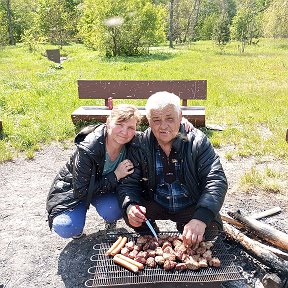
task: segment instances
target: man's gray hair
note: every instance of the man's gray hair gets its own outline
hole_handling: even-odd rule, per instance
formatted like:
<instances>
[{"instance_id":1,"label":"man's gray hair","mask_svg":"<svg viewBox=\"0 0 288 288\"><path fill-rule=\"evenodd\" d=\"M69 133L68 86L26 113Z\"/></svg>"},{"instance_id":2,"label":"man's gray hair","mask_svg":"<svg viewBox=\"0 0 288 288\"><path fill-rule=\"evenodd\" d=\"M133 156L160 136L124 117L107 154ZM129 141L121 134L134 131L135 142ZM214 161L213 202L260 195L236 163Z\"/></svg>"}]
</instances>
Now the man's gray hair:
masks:
<instances>
[{"instance_id":1,"label":"man's gray hair","mask_svg":"<svg viewBox=\"0 0 288 288\"><path fill-rule=\"evenodd\" d=\"M151 95L148 99L145 106L147 118L150 118L151 112L151 110L155 110L162 109L170 105L174 106L175 111L178 112L179 117L181 112L180 98L176 95L172 93L165 91L161 91Z\"/></svg>"}]
</instances>

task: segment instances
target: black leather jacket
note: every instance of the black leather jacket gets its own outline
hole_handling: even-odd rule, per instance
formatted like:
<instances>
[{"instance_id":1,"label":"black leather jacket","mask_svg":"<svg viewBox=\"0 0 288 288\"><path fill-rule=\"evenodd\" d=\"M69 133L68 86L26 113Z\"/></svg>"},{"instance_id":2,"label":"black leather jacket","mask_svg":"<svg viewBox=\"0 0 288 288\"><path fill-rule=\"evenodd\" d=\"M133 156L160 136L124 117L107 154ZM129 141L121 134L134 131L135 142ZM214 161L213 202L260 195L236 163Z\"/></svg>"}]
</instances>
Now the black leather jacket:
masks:
<instances>
[{"instance_id":1,"label":"black leather jacket","mask_svg":"<svg viewBox=\"0 0 288 288\"><path fill-rule=\"evenodd\" d=\"M176 152L176 156L177 160L180 164L180 182L186 185L197 208L205 208L210 210L217 219L227 191L227 180L225 175L219 158L207 137L200 130L196 129L187 134L181 124L179 133L173 143L173 147ZM141 197L148 199L153 199L153 194L156 188L155 153L155 149L157 141L149 127L143 134L134 140L126 156L135 164L134 173L121 180L121 185L118 186L118 193L120 202L125 213L129 204L136 203L141 204Z\"/></svg>"},{"instance_id":2,"label":"black leather jacket","mask_svg":"<svg viewBox=\"0 0 288 288\"><path fill-rule=\"evenodd\" d=\"M118 183L115 173L111 172L104 176L102 176L105 160L105 146L106 124L98 126L89 126L83 129L75 138L76 150L67 162L61 169L54 179L47 198L46 207L48 214L49 227L51 228L53 219L56 215L66 210L74 207L82 200L86 201L87 207L89 207L92 197L97 194L115 191Z\"/></svg>"}]
</instances>

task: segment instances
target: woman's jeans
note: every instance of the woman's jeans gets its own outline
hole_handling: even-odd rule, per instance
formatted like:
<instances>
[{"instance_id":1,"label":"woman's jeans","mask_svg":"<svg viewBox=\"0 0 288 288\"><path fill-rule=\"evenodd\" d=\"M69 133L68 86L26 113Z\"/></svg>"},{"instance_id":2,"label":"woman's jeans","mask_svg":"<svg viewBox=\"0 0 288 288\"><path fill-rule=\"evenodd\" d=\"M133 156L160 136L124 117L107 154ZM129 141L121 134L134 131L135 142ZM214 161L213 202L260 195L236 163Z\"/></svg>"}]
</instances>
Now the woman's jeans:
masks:
<instances>
[{"instance_id":1,"label":"woman's jeans","mask_svg":"<svg viewBox=\"0 0 288 288\"><path fill-rule=\"evenodd\" d=\"M84 228L85 224L87 210L85 201L81 201L75 208L65 211L58 215L53 219L52 228L57 234L63 238L69 238L81 234ZM94 197L91 202L91 205L93 205L98 213L105 221L110 223L117 220L122 218L123 214L122 210L118 202L117 195L112 193L104 194Z\"/></svg>"}]
</instances>

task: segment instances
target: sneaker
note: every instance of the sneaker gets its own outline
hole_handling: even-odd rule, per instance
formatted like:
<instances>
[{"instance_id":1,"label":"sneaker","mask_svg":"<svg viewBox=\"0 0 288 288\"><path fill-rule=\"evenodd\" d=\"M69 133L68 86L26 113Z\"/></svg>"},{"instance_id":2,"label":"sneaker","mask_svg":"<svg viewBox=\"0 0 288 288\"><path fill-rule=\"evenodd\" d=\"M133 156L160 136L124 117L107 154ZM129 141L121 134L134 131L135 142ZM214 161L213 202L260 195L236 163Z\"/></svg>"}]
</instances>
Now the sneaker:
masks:
<instances>
[{"instance_id":1,"label":"sneaker","mask_svg":"<svg viewBox=\"0 0 288 288\"><path fill-rule=\"evenodd\" d=\"M115 230L116 229L117 221L114 221L110 223L106 221L105 224L105 230Z\"/></svg>"},{"instance_id":2,"label":"sneaker","mask_svg":"<svg viewBox=\"0 0 288 288\"><path fill-rule=\"evenodd\" d=\"M71 237L73 238L71 239L79 239L85 235L83 231L79 234Z\"/></svg>"}]
</instances>

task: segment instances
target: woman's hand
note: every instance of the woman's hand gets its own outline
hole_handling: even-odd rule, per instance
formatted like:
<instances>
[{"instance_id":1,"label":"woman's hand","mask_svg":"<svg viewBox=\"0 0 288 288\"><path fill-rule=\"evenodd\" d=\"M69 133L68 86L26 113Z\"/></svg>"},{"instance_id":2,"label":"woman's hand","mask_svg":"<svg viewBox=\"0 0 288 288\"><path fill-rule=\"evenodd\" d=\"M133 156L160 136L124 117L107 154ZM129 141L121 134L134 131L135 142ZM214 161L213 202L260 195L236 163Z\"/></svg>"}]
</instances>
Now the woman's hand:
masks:
<instances>
[{"instance_id":1,"label":"woman's hand","mask_svg":"<svg viewBox=\"0 0 288 288\"><path fill-rule=\"evenodd\" d=\"M119 163L119 164L115 170L114 172L116 176L118 182L121 178L127 177L126 176L133 173L134 172L134 168L133 164L130 160L126 159Z\"/></svg>"},{"instance_id":2,"label":"woman's hand","mask_svg":"<svg viewBox=\"0 0 288 288\"><path fill-rule=\"evenodd\" d=\"M188 119L187 119L184 117L182 117L181 122L182 125L184 125L184 128L186 132L190 132L195 128L192 123L189 122Z\"/></svg>"}]
</instances>

